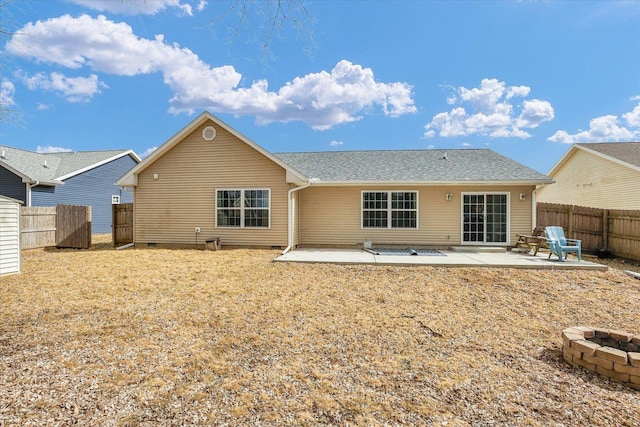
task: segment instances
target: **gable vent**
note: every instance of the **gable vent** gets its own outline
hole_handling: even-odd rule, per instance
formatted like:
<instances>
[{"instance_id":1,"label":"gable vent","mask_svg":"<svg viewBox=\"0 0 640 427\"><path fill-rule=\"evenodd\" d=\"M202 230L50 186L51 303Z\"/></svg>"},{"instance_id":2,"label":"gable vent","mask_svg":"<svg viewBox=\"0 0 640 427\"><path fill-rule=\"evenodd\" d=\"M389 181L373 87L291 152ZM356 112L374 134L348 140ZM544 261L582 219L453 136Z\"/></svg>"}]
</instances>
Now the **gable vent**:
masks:
<instances>
[{"instance_id":1,"label":"gable vent","mask_svg":"<svg viewBox=\"0 0 640 427\"><path fill-rule=\"evenodd\" d=\"M216 129L212 126L208 126L204 128L202 135L204 140L207 141L212 141L216 136Z\"/></svg>"}]
</instances>

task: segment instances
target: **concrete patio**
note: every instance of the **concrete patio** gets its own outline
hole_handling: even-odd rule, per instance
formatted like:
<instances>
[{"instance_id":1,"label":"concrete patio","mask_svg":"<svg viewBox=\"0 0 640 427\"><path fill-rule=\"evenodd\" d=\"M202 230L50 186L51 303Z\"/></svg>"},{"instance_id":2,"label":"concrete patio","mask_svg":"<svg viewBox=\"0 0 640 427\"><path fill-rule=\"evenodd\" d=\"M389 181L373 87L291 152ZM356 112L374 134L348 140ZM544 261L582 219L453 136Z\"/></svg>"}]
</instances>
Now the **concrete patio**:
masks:
<instances>
[{"instance_id":1,"label":"concrete patio","mask_svg":"<svg viewBox=\"0 0 640 427\"><path fill-rule=\"evenodd\" d=\"M527 253L515 252L460 252L448 250L438 250L445 256L401 256L379 255L360 249L341 249L299 248L276 258L275 262L331 263L340 264L361 264L453 267L479 267L566 270L574 269L585 270L608 270L607 266L583 260L579 262L576 257L571 256L565 261L558 261L557 257L548 260L548 253L539 253L535 256Z\"/></svg>"}]
</instances>

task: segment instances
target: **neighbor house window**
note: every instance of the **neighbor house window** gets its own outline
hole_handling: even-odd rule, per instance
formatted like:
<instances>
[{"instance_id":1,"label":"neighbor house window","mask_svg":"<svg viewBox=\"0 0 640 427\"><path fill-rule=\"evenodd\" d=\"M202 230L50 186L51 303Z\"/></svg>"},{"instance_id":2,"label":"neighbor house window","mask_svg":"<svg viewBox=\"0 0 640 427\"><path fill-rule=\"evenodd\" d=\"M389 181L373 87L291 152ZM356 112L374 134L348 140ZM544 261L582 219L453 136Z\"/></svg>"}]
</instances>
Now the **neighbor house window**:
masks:
<instances>
[{"instance_id":1,"label":"neighbor house window","mask_svg":"<svg viewBox=\"0 0 640 427\"><path fill-rule=\"evenodd\" d=\"M266 189L228 189L228 190L216 190L216 227L231 227L248 228L252 227L263 228L269 228L270 206L270 190Z\"/></svg>"},{"instance_id":2,"label":"neighbor house window","mask_svg":"<svg viewBox=\"0 0 640 427\"><path fill-rule=\"evenodd\" d=\"M398 192L396 191L362 191L362 228L417 228L417 213L418 197L417 192L413 191Z\"/></svg>"}]
</instances>

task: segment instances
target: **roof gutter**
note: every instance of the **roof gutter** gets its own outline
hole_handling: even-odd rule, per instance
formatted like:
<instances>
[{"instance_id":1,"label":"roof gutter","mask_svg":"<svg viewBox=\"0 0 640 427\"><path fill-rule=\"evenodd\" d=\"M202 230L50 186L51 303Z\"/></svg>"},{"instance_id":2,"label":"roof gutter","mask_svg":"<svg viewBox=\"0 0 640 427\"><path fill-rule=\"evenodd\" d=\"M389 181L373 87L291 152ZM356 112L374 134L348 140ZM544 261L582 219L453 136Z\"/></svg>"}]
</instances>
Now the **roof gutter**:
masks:
<instances>
[{"instance_id":1,"label":"roof gutter","mask_svg":"<svg viewBox=\"0 0 640 427\"><path fill-rule=\"evenodd\" d=\"M284 255L290 251L294 244L293 240L294 238L293 205L293 193L301 190L308 187L312 184L313 179L309 179L308 182L301 186L295 187L288 190L288 246L283 250L281 254Z\"/></svg>"},{"instance_id":2,"label":"roof gutter","mask_svg":"<svg viewBox=\"0 0 640 427\"><path fill-rule=\"evenodd\" d=\"M550 180L533 180L511 181L355 181L326 181L314 180L313 184L317 186L403 186L467 186L471 185L476 186L499 185L510 186L519 185L537 185L535 186L550 184L555 181Z\"/></svg>"}]
</instances>

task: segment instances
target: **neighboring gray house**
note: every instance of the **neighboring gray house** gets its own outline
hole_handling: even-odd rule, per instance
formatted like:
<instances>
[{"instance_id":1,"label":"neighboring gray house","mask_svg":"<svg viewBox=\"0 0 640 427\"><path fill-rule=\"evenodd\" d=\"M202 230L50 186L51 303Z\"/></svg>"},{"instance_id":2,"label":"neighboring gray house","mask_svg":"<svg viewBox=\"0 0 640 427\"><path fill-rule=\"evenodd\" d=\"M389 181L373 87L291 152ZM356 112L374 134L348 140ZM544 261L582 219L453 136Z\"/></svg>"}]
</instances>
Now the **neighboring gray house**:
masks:
<instances>
[{"instance_id":1,"label":"neighboring gray house","mask_svg":"<svg viewBox=\"0 0 640 427\"><path fill-rule=\"evenodd\" d=\"M116 180L141 161L132 150L113 150L80 152L38 153L0 145L0 194L23 202L24 206L53 206L60 204L88 205L92 207L92 231L98 233L111 232L111 205L115 195L121 203L133 202L133 195L115 185Z\"/></svg>"}]
</instances>

